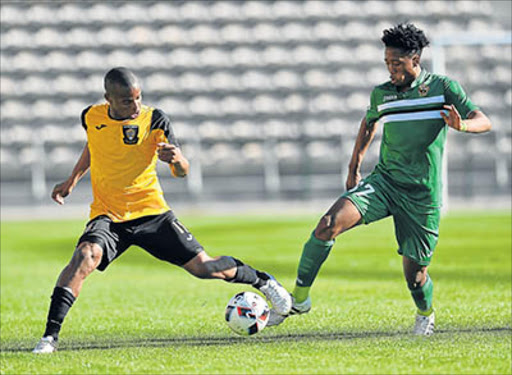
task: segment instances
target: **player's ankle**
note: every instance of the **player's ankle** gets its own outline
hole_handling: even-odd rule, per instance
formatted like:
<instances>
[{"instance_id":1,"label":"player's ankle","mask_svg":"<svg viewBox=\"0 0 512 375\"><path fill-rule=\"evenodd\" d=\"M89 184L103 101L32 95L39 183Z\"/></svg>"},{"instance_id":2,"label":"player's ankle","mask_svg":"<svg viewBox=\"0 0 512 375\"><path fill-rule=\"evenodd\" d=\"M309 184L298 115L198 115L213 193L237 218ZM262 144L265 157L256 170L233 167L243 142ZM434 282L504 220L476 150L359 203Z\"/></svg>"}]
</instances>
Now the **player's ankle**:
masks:
<instances>
[{"instance_id":1,"label":"player's ankle","mask_svg":"<svg viewBox=\"0 0 512 375\"><path fill-rule=\"evenodd\" d=\"M294 290L292 294L293 297L296 303L301 303L305 301L309 296L309 292L311 287L305 287L295 286Z\"/></svg>"}]
</instances>

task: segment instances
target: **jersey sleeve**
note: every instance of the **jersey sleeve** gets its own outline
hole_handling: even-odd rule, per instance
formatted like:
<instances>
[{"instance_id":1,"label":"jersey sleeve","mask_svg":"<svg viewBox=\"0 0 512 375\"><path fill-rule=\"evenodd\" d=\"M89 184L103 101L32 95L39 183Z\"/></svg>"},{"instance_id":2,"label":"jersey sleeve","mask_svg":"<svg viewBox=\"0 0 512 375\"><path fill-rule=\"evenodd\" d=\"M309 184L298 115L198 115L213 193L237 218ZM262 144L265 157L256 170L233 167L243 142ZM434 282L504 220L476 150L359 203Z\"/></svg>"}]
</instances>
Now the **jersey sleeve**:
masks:
<instances>
[{"instance_id":1,"label":"jersey sleeve","mask_svg":"<svg viewBox=\"0 0 512 375\"><path fill-rule=\"evenodd\" d=\"M370 104L367 109L366 116L366 122L368 127L372 125L373 125L374 122L378 120L379 116L378 110L377 108L376 93L376 89L374 89L371 94L370 99Z\"/></svg>"},{"instance_id":2,"label":"jersey sleeve","mask_svg":"<svg viewBox=\"0 0 512 375\"><path fill-rule=\"evenodd\" d=\"M87 131L86 116L87 112L89 111L92 106L93 105L90 105L82 111L81 116L81 124L83 128Z\"/></svg>"},{"instance_id":3,"label":"jersey sleeve","mask_svg":"<svg viewBox=\"0 0 512 375\"><path fill-rule=\"evenodd\" d=\"M170 118L160 109L154 109L152 114L151 125L151 131L156 130L162 130L165 137L168 143L174 145L178 147L180 146L178 141L173 131Z\"/></svg>"},{"instance_id":4,"label":"jersey sleeve","mask_svg":"<svg viewBox=\"0 0 512 375\"><path fill-rule=\"evenodd\" d=\"M468 114L472 111L480 109L474 104L466 94L464 90L460 84L456 81L448 78L445 78L444 82L446 103L450 105L454 105L460 114L463 119L466 119Z\"/></svg>"}]
</instances>

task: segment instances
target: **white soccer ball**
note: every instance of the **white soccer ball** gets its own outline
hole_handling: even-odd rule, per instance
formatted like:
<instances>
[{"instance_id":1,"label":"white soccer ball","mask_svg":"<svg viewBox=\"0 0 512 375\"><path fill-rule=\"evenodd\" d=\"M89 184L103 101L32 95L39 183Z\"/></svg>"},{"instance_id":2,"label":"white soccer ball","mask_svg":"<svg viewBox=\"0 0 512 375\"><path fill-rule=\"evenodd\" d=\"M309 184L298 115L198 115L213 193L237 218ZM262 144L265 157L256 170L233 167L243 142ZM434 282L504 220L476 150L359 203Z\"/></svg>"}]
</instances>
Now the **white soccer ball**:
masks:
<instances>
[{"instance_id":1,"label":"white soccer ball","mask_svg":"<svg viewBox=\"0 0 512 375\"><path fill-rule=\"evenodd\" d=\"M227 306L225 312L225 318L229 327L237 334L246 336L255 334L263 330L267 324L269 316L269 307L266 301L258 294L250 292L241 292L232 297Z\"/></svg>"}]
</instances>

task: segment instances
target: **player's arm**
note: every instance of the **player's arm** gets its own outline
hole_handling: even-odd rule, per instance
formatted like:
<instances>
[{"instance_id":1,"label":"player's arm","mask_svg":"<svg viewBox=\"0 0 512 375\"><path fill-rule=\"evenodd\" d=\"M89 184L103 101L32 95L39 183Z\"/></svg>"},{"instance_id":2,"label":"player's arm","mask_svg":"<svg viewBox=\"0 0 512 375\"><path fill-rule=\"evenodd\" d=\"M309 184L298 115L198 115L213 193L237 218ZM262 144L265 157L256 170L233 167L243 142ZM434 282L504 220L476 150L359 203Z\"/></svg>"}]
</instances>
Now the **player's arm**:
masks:
<instances>
[{"instance_id":1,"label":"player's arm","mask_svg":"<svg viewBox=\"0 0 512 375\"><path fill-rule=\"evenodd\" d=\"M444 108L447 112L447 114L441 111L441 115L448 126L456 130L464 132L473 133L480 133L489 131L491 128L491 121L482 111L478 110L474 110L468 113L466 120L463 120L461 116L455 106L456 105L445 105Z\"/></svg>"},{"instance_id":2,"label":"player's arm","mask_svg":"<svg viewBox=\"0 0 512 375\"><path fill-rule=\"evenodd\" d=\"M60 204L64 204L64 198L70 194L80 179L86 174L89 169L90 165L90 155L88 145L88 143L86 143L81 155L72 171L72 172L68 179L61 183L56 185L53 190L51 195L53 200Z\"/></svg>"},{"instance_id":3,"label":"player's arm","mask_svg":"<svg viewBox=\"0 0 512 375\"><path fill-rule=\"evenodd\" d=\"M350 161L348 174L346 184L346 189L349 190L356 186L361 179L360 168L365 154L369 146L375 135L377 128L377 121L373 122L368 127L366 117L364 117L361 122L358 134L355 143L351 159Z\"/></svg>"},{"instance_id":4,"label":"player's arm","mask_svg":"<svg viewBox=\"0 0 512 375\"><path fill-rule=\"evenodd\" d=\"M157 144L158 148L157 153L160 160L168 163L171 169L171 172L174 177L184 177L188 174L190 166L189 161L185 157L178 146L163 142Z\"/></svg>"}]
</instances>

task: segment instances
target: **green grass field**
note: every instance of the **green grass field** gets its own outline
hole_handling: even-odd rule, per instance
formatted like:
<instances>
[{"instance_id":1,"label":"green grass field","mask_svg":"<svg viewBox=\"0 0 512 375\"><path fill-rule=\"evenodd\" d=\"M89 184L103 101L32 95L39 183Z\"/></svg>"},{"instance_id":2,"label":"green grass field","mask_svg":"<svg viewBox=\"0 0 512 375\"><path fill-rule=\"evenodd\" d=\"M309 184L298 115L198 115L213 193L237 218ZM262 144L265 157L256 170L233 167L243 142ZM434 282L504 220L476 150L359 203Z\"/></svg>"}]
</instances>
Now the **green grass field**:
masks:
<instances>
[{"instance_id":1,"label":"green grass field","mask_svg":"<svg viewBox=\"0 0 512 375\"><path fill-rule=\"evenodd\" d=\"M429 339L411 336L415 308L402 276L401 259L397 254L391 219L353 230L340 237L312 289L313 311L307 315L289 318L284 324L248 338L239 337L230 331L223 319L224 307L233 294L250 288L214 280L197 280L177 267L158 261L139 249L133 248L111 265L107 272L91 274L66 320L61 335L59 352L49 356L36 356L30 353L43 331L52 290L58 274L70 258L74 245L84 226L84 221L22 222L1 222L1 374L171 374L350 374L511 374L512 333L511 310L511 212L462 212L450 214L442 220L440 241L430 270L435 286L435 298L437 333ZM180 217L211 255L233 255L260 269L270 271L288 288L292 288L303 243L320 215L270 216Z\"/></svg>"}]
</instances>

